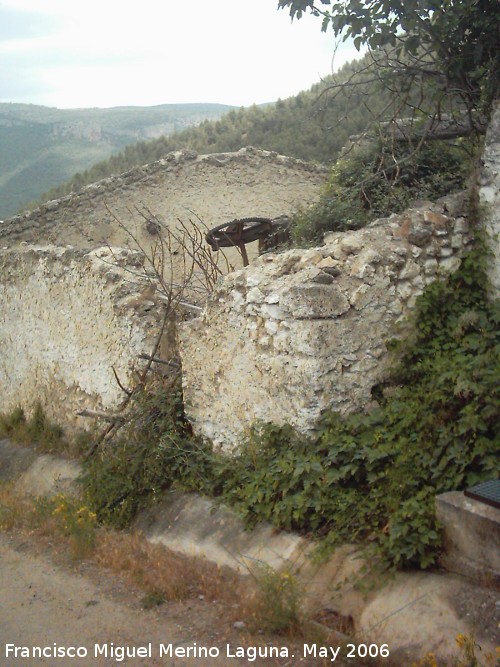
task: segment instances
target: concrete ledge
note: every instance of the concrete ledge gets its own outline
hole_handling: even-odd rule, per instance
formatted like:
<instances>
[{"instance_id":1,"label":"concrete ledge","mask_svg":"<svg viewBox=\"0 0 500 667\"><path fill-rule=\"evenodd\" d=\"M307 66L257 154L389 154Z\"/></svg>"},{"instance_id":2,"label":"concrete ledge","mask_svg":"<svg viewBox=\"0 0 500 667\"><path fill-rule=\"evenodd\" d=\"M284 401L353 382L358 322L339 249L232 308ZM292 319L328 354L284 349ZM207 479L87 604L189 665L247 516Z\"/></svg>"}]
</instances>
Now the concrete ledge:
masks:
<instances>
[{"instance_id":1,"label":"concrete ledge","mask_svg":"<svg viewBox=\"0 0 500 667\"><path fill-rule=\"evenodd\" d=\"M500 585L500 510L476 500L467 497L461 492L449 492L436 497L436 515L444 527L444 553L441 560L443 567L452 572L460 573L473 578L482 583L493 582Z\"/></svg>"},{"instance_id":2,"label":"concrete ledge","mask_svg":"<svg viewBox=\"0 0 500 667\"><path fill-rule=\"evenodd\" d=\"M77 494L79 490L77 480L81 473L81 467L77 462L66 460L50 455L45 454L39 456L19 478L16 483L16 489L22 493L38 496L51 496L59 494L72 495Z\"/></svg>"},{"instance_id":3,"label":"concrete ledge","mask_svg":"<svg viewBox=\"0 0 500 667\"><path fill-rule=\"evenodd\" d=\"M12 482L20 493L37 496L51 496L59 494L74 494L78 492L77 479L82 471L79 463L47 454L39 454L31 448L17 446L6 440L0 440L0 480L4 482Z\"/></svg>"},{"instance_id":4,"label":"concrete ledge","mask_svg":"<svg viewBox=\"0 0 500 667\"><path fill-rule=\"evenodd\" d=\"M25 448L16 446L6 439L0 439L0 482L10 482L19 478L30 466L37 458L36 452L29 448Z\"/></svg>"},{"instance_id":5,"label":"concrete ledge","mask_svg":"<svg viewBox=\"0 0 500 667\"><path fill-rule=\"evenodd\" d=\"M164 501L141 514L135 523L135 527L142 531L150 542L162 544L168 548L192 555L204 557L221 565L226 565L243 573L248 573L256 563L264 563L277 570L285 568L295 568L307 550L311 547L310 543L300 536L276 530L272 526L261 524L251 531L245 530L240 519L230 510L202 497L192 494L187 494L173 491L169 493Z\"/></svg>"}]
</instances>

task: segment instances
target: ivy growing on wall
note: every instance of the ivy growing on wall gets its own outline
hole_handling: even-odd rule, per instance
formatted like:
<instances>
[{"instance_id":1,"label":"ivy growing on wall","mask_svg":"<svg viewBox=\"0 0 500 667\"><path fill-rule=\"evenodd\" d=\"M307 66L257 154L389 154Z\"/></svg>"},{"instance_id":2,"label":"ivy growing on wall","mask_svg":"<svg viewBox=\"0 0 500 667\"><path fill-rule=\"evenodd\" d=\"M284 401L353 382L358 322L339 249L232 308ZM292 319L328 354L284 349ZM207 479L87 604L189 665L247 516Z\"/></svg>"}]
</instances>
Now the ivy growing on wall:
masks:
<instances>
[{"instance_id":1,"label":"ivy growing on wall","mask_svg":"<svg viewBox=\"0 0 500 667\"><path fill-rule=\"evenodd\" d=\"M265 519L286 528L313 532L325 536L330 543L365 542L375 543L390 563L401 567L415 565L425 568L436 562L441 541L434 510L434 495L451 490L459 490L498 473L500 437L500 302L488 302L484 247L480 245L465 259L459 271L446 280L433 283L418 300L415 316L406 337L393 345L400 355L390 381L376 391L380 407L367 414L355 414L345 417L326 413L315 439L305 439L286 427L262 425L254 430L240 455L227 470L224 497L250 521Z\"/></svg>"},{"instance_id":2,"label":"ivy growing on wall","mask_svg":"<svg viewBox=\"0 0 500 667\"><path fill-rule=\"evenodd\" d=\"M214 495L237 510L250 525L264 519L283 529L291 529L321 537L329 544L353 542L374 546L391 565L429 567L437 561L441 540L434 509L434 495L451 490L458 490L497 474L500 433L500 302L488 300L485 245L479 241L455 274L428 287L417 302L415 315L404 338L392 345L399 358L389 381L373 390L379 406L368 414L325 414L314 438L306 438L285 425L257 424L236 456L224 457L194 437L183 414L179 386L159 400L148 399L143 417L126 441L99 454L89 463L86 486L91 505L101 519L125 525L140 505L172 486Z\"/></svg>"}]
</instances>

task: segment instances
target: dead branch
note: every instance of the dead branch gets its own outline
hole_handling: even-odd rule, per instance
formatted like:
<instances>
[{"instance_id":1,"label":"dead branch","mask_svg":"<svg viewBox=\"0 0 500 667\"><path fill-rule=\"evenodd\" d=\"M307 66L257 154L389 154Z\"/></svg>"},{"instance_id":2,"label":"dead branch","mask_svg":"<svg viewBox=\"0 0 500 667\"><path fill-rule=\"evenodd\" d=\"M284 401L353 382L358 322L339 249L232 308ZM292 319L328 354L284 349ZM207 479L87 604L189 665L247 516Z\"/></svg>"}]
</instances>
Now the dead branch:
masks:
<instances>
[{"instance_id":1,"label":"dead branch","mask_svg":"<svg viewBox=\"0 0 500 667\"><path fill-rule=\"evenodd\" d=\"M78 416L93 418L111 422L114 424L118 422L123 422L125 418L123 414L117 413L110 413L87 409L85 409L78 412L77 413Z\"/></svg>"},{"instance_id":2,"label":"dead branch","mask_svg":"<svg viewBox=\"0 0 500 667\"><path fill-rule=\"evenodd\" d=\"M134 386L128 390L121 382L114 367L112 369L117 384L126 395L118 413L110 413L87 410L79 411L79 415L109 422L85 457L91 457L97 448L115 436L120 429L137 418L138 412L132 407L136 397L145 388L148 376L154 364L168 365L176 378L180 372L180 364L162 359L157 355L168 323L181 310L198 316L202 310L202 304L215 287L217 281L225 272L218 262L225 262L224 268L227 272L233 269L222 252L215 257L209 250L204 241L206 226L198 217L196 223L179 220L176 228L171 228L147 208L129 210L131 217L137 212L148 226L148 230L155 240L148 249L138 236L105 204L107 212L142 255L144 262L142 270L127 266L123 267L124 271L133 275L134 281L142 280L154 289L156 298L161 302L164 310L159 330L149 354L139 354L138 358L147 362L138 374ZM116 264L121 264L112 247L106 244Z\"/></svg>"},{"instance_id":3,"label":"dead branch","mask_svg":"<svg viewBox=\"0 0 500 667\"><path fill-rule=\"evenodd\" d=\"M112 366L112 371L114 375L116 381L118 385L123 392L129 396L131 395L132 391L124 387L119 378L114 366Z\"/></svg>"},{"instance_id":4,"label":"dead branch","mask_svg":"<svg viewBox=\"0 0 500 667\"><path fill-rule=\"evenodd\" d=\"M433 118L431 123L424 126L416 126L413 119L405 119L388 121L380 124L380 133L386 136L390 134L391 138L395 141L408 141L417 140L425 136L426 141L437 140L449 140L457 138L469 136L472 132L484 133L486 131L487 123L485 118L480 116L472 118L468 115L462 114L462 117L455 117L453 118L446 116L439 118ZM355 142L361 139L376 139L375 133L365 133L362 135L353 135L349 140Z\"/></svg>"},{"instance_id":5,"label":"dead branch","mask_svg":"<svg viewBox=\"0 0 500 667\"><path fill-rule=\"evenodd\" d=\"M155 363L166 365L174 369L179 370L180 368L180 364L176 362L169 360L165 360L145 354L138 354L138 358L146 360L150 360Z\"/></svg>"}]
</instances>

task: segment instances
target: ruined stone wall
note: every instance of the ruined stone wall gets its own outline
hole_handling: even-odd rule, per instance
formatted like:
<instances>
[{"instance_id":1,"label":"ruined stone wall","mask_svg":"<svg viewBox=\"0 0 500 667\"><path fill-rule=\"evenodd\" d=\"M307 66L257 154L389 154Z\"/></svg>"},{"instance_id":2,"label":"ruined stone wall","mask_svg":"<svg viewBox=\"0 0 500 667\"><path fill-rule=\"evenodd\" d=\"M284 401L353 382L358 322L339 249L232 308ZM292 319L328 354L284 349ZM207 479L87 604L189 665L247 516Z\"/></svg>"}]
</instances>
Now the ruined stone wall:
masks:
<instances>
[{"instance_id":1,"label":"ruined stone wall","mask_svg":"<svg viewBox=\"0 0 500 667\"><path fill-rule=\"evenodd\" d=\"M246 148L234 153L199 155L192 151L171 153L159 161L95 183L75 193L58 200L50 201L24 216L17 216L0 224L0 247L11 247L22 241L40 244L72 245L79 248L97 247L105 244L136 248L135 243L117 222L117 217L147 250L156 240L148 231L146 221L138 211L150 211L168 226L177 225L179 218L184 222L201 220L209 228L237 218L253 216L272 217L291 213L298 203L303 205L318 198L321 186L327 181L329 171L326 167L279 155L274 152ZM231 259L236 267L242 265L234 250ZM249 248L249 255L256 255L255 249Z\"/></svg>"},{"instance_id":2,"label":"ruined stone wall","mask_svg":"<svg viewBox=\"0 0 500 667\"><path fill-rule=\"evenodd\" d=\"M382 379L388 360L386 342L414 305L416 298L428 283L458 268L461 254L470 242L471 236L465 215L463 198L451 197L438 204L429 204L377 222L362 230L327 234L324 245L318 248L263 255L247 268L229 274L209 300L201 317L182 325L180 333L186 408L197 432L225 449L235 448L248 427L258 420L281 424L288 423L304 433L313 430L322 412L328 408L344 413L370 405L372 387Z\"/></svg>"},{"instance_id":3,"label":"ruined stone wall","mask_svg":"<svg viewBox=\"0 0 500 667\"><path fill-rule=\"evenodd\" d=\"M148 287L141 278L142 260L137 251L138 243L147 253L157 241L139 210L147 216L149 210L167 225L201 219L208 227L239 217L252 216L274 217L292 211L297 204L315 200L328 174L327 168L265 151L248 148L234 153L199 156L191 151L172 153L158 161L88 186L79 192L47 203L32 211L0 223L0 412L7 412L19 404L28 410L38 399L59 423L83 426L86 422L74 414L83 408L114 409L124 397L114 377L113 367L125 386L132 382L134 369L139 365L138 354L150 354L157 333L162 309L156 297L145 297ZM167 267L166 280L182 279L182 252ZM241 265L239 256L233 251L233 264ZM115 248L113 253L102 244Z\"/></svg>"},{"instance_id":4,"label":"ruined stone wall","mask_svg":"<svg viewBox=\"0 0 500 667\"><path fill-rule=\"evenodd\" d=\"M494 296L500 297L500 99L497 103L487 131L483 160L483 166L480 178L480 199L482 206L481 214L485 220L485 227L489 234L491 247L495 258L490 264L490 276L493 286Z\"/></svg>"},{"instance_id":5,"label":"ruined stone wall","mask_svg":"<svg viewBox=\"0 0 500 667\"><path fill-rule=\"evenodd\" d=\"M141 278L143 261L140 253L128 250L103 248L90 251L77 251L71 248L27 246L0 252L0 412L9 412L19 405L28 411L39 400L50 416L65 426L87 426L90 421L75 417L78 411L87 408L115 409L125 396L114 378L113 367L124 386L132 384L134 371L146 363L138 359L139 353L150 354L159 331L162 309L147 280Z\"/></svg>"}]
</instances>

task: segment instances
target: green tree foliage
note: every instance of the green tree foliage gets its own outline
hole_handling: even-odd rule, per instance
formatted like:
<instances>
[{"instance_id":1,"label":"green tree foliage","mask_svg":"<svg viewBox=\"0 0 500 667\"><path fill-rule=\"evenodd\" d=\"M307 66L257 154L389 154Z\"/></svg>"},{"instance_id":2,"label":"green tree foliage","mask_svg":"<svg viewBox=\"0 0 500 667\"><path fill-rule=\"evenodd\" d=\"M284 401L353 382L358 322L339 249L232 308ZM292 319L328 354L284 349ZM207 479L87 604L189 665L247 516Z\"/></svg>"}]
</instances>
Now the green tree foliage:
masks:
<instances>
[{"instance_id":1,"label":"green tree foliage","mask_svg":"<svg viewBox=\"0 0 500 667\"><path fill-rule=\"evenodd\" d=\"M433 78L443 92L458 94L469 109L477 108L480 104L487 113L500 83L500 8L497 0L373 0L366 2L359 0L320 0L320 6L313 0L279 0L279 7L288 8L292 17L300 18L306 10L322 16L322 30L332 28L335 35L353 39L356 47L367 46L371 49L390 48L394 58L406 56L406 65L409 69L417 67L421 75Z\"/></svg>"}]
</instances>

